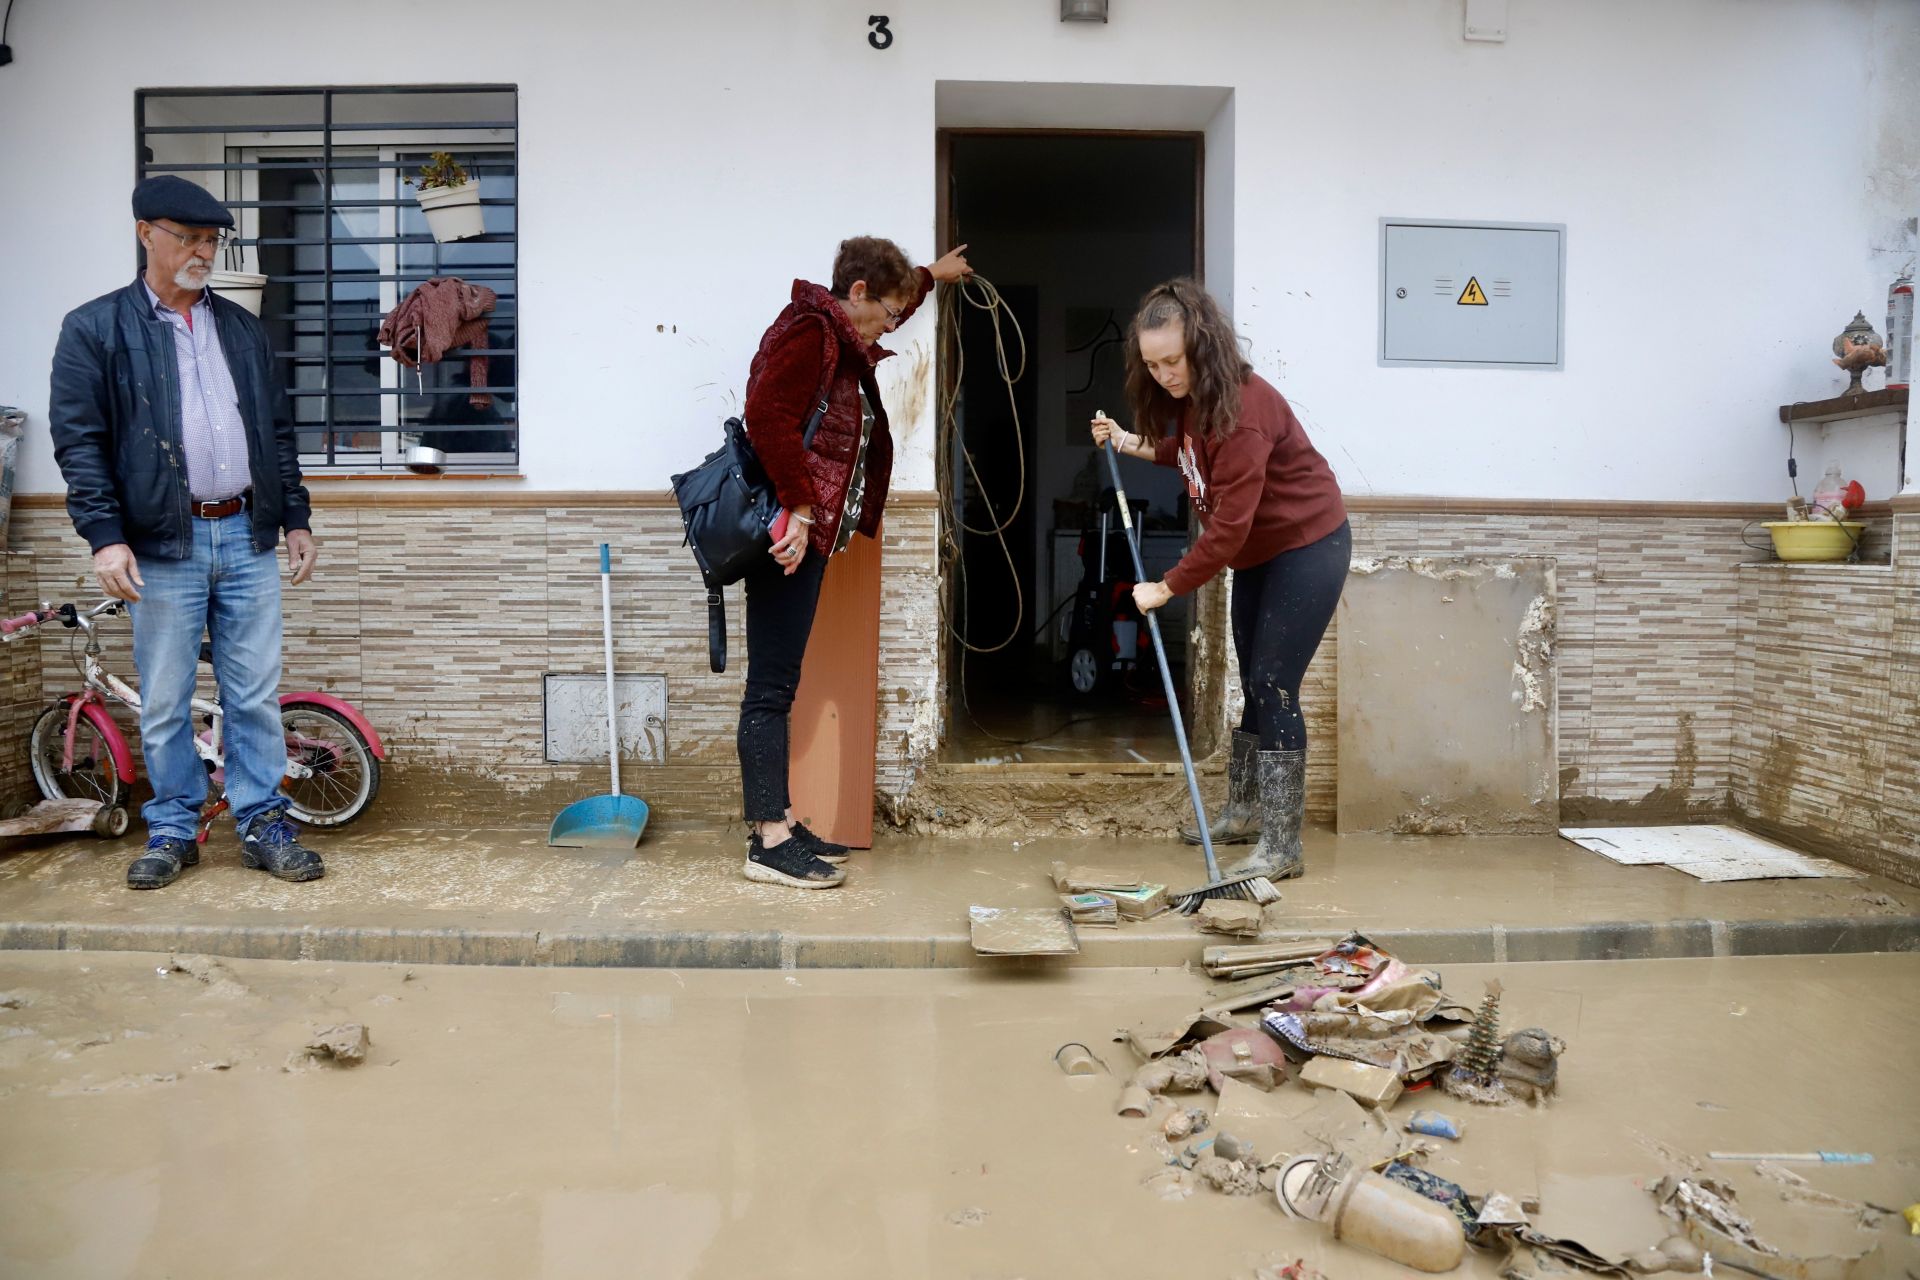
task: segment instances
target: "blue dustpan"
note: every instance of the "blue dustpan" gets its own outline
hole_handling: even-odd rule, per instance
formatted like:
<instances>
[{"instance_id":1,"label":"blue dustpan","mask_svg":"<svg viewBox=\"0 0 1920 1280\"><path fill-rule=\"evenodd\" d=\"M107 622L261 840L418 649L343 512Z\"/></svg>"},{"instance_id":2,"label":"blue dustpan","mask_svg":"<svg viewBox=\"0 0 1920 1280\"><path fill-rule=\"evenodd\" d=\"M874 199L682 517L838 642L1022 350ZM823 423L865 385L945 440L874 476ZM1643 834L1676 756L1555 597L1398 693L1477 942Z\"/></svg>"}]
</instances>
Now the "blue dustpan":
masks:
<instances>
[{"instance_id":1,"label":"blue dustpan","mask_svg":"<svg viewBox=\"0 0 1920 1280\"><path fill-rule=\"evenodd\" d=\"M639 797L617 794L593 796L570 804L558 814L551 824L548 845L556 847L591 848L632 848L637 846L648 820L649 808Z\"/></svg>"},{"instance_id":2,"label":"blue dustpan","mask_svg":"<svg viewBox=\"0 0 1920 1280\"><path fill-rule=\"evenodd\" d=\"M635 848L648 820L649 808L639 797L623 795L620 786L611 613L609 544L600 544L603 615L603 642L605 651L611 794L590 797L570 804L557 815L550 827L548 845L555 847L590 848Z\"/></svg>"}]
</instances>

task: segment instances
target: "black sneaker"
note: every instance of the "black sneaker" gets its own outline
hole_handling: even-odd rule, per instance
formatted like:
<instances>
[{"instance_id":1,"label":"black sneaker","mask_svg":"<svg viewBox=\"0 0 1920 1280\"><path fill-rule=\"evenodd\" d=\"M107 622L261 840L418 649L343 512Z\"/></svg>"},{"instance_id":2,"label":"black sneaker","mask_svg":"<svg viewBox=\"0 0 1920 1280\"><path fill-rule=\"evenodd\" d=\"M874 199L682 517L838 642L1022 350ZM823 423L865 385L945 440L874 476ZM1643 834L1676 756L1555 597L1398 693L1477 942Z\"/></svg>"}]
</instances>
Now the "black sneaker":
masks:
<instances>
[{"instance_id":1,"label":"black sneaker","mask_svg":"<svg viewBox=\"0 0 1920 1280\"><path fill-rule=\"evenodd\" d=\"M835 864L845 863L851 851L848 846L828 841L814 833L801 822L797 821L791 824L791 831L794 837L806 843L811 849L815 857L824 862Z\"/></svg>"},{"instance_id":2,"label":"black sneaker","mask_svg":"<svg viewBox=\"0 0 1920 1280\"><path fill-rule=\"evenodd\" d=\"M793 837L767 849L757 832L751 837L743 873L748 880L803 889L820 889L836 887L845 881L845 872L820 860L803 840Z\"/></svg>"},{"instance_id":3,"label":"black sneaker","mask_svg":"<svg viewBox=\"0 0 1920 1280\"><path fill-rule=\"evenodd\" d=\"M198 844L193 840L174 837L155 836L150 839L143 854L129 865L127 876L128 886L133 889L157 889L171 884L181 873L183 867L197 864L199 857Z\"/></svg>"},{"instance_id":4,"label":"black sneaker","mask_svg":"<svg viewBox=\"0 0 1920 1280\"><path fill-rule=\"evenodd\" d=\"M262 869L283 880L301 882L317 879L325 873L320 855L297 843L297 830L283 810L271 810L257 816L246 828L242 840L244 866Z\"/></svg>"}]
</instances>

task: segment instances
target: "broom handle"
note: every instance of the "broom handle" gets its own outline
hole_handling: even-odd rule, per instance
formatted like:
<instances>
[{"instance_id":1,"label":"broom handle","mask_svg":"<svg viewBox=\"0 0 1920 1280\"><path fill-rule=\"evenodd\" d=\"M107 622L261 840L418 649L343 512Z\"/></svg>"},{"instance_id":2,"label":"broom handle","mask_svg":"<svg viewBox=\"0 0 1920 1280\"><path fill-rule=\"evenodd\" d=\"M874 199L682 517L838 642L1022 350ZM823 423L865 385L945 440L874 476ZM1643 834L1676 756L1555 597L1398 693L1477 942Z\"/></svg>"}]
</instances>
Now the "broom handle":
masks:
<instances>
[{"instance_id":1,"label":"broom handle","mask_svg":"<svg viewBox=\"0 0 1920 1280\"><path fill-rule=\"evenodd\" d=\"M1145 611L1178 746L1202 843L1209 883L1219 880L1220 876L1210 836L1210 828L1185 734L1177 696L1157 621L1157 611ZM1130 508L1117 463L1117 455L1110 438L1103 448L1118 500L1121 519L1131 555L1137 582L1146 581L1143 559L1134 535Z\"/></svg>"},{"instance_id":2,"label":"broom handle","mask_svg":"<svg viewBox=\"0 0 1920 1280\"><path fill-rule=\"evenodd\" d=\"M603 610L603 641L606 671L610 770L611 774L611 792L615 797L621 794L618 752L613 638L611 621L610 552L609 544L602 543L600 547L601 587Z\"/></svg>"}]
</instances>

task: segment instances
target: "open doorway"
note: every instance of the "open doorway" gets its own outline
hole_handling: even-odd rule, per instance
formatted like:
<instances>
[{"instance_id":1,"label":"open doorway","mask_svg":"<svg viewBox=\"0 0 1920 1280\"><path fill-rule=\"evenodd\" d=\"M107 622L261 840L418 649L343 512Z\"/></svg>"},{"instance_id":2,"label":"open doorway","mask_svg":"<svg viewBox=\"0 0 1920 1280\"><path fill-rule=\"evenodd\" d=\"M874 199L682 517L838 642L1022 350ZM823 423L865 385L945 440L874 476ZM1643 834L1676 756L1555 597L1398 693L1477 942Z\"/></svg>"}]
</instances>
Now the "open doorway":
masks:
<instances>
[{"instance_id":1,"label":"open doorway","mask_svg":"<svg viewBox=\"0 0 1920 1280\"><path fill-rule=\"evenodd\" d=\"M944 439L941 485L956 544L945 585L950 620L946 759L1071 763L1178 759L1159 674L1144 625L1131 605L1132 566L1105 461L1090 445L1088 421L1103 409L1127 425L1122 339L1143 292L1170 277L1201 274L1202 134L953 130L941 136L949 240L969 243L971 263L1001 292L1007 315L962 306L942 337L947 378L958 377L953 429ZM1184 486L1175 470L1120 460L1149 578L1157 578L1176 562L1186 546L1189 514ZM1161 628L1186 713L1188 599L1177 599L1161 611ZM1025 371L1009 388L997 355L997 342L1019 363L1011 319L1025 338Z\"/></svg>"}]
</instances>

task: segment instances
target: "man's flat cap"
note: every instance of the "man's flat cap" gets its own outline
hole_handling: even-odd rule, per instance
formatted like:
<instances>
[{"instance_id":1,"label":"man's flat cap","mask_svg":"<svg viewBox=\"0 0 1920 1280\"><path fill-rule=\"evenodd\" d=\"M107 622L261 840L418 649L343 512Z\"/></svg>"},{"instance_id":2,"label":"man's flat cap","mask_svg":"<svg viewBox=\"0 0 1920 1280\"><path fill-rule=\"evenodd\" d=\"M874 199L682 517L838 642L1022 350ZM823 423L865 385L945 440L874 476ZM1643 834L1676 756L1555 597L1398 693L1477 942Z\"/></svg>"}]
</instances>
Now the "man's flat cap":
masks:
<instances>
[{"instance_id":1,"label":"man's flat cap","mask_svg":"<svg viewBox=\"0 0 1920 1280\"><path fill-rule=\"evenodd\" d=\"M175 175L160 175L143 180L133 189L132 210L136 219L149 222L164 219L186 226L231 228L235 225L233 215L205 188Z\"/></svg>"}]
</instances>

